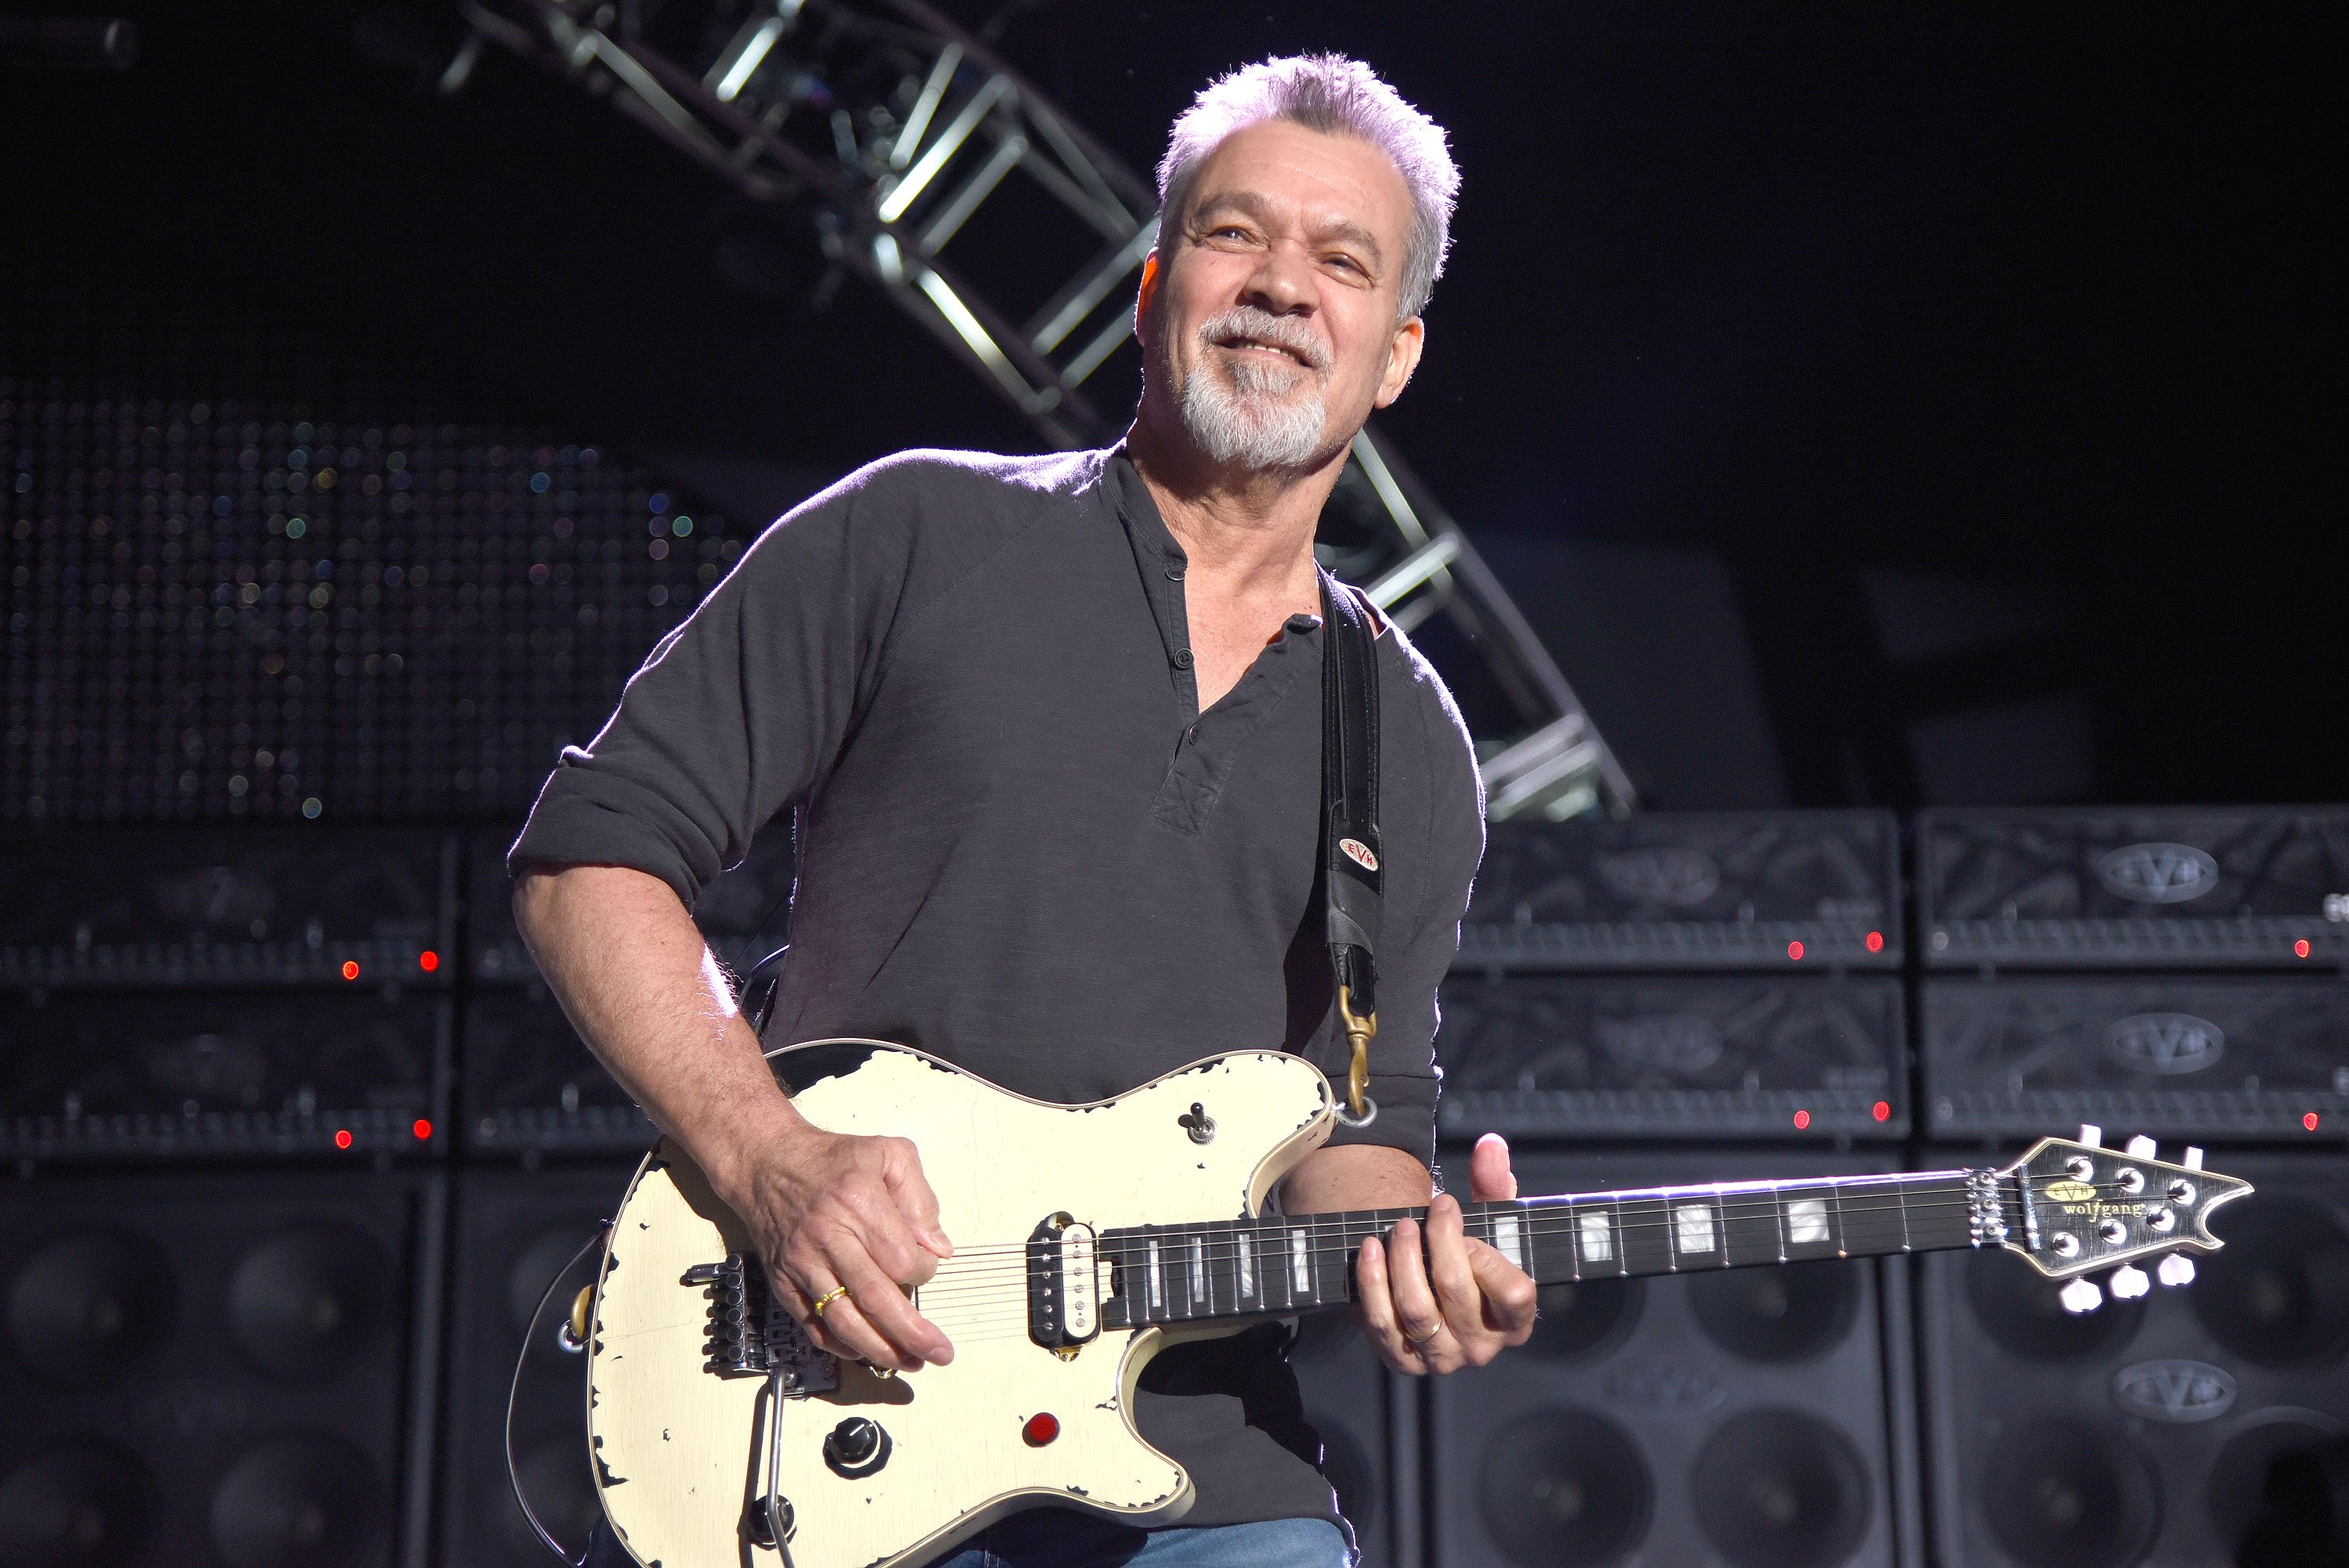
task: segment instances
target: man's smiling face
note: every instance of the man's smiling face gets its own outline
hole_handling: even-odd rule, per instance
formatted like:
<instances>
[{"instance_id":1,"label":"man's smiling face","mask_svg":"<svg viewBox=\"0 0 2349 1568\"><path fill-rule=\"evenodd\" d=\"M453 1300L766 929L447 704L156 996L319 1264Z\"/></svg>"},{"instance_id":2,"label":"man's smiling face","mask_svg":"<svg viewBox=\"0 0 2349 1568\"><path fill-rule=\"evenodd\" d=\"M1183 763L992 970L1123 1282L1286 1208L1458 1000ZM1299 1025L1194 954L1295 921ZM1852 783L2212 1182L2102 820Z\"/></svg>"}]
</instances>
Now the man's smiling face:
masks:
<instances>
[{"instance_id":1,"label":"man's smiling face","mask_svg":"<svg viewBox=\"0 0 2349 1568\"><path fill-rule=\"evenodd\" d=\"M1153 369L1193 438L1213 460L1246 467L1314 467L1341 447L1374 407L1385 407L1401 390L1417 360L1421 328L1416 318L1398 324L1399 284L1412 216L1410 192L1387 155L1363 140L1267 119L1226 136L1199 169L1178 231L1160 235L1157 268L1144 284L1143 310Z\"/></svg>"}]
</instances>

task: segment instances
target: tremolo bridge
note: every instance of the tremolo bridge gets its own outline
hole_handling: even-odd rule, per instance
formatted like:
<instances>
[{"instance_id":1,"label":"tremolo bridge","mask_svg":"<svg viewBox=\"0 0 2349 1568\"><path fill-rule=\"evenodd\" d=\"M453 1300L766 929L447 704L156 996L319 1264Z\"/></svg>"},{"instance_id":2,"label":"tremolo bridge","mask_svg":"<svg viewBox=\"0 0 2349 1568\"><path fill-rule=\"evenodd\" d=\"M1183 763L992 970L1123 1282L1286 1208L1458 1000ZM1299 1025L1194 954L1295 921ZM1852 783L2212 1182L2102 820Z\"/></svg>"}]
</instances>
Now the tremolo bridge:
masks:
<instances>
[{"instance_id":1,"label":"tremolo bridge","mask_svg":"<svg viewBox=\"0 0 2349 1568\"><path fill-rule=\"evenodd\" d=\"M837 1360L811 1343L801 1326L773 1296L764 1269L756 1259L736 1252L719 1263L697 1265L685 1273L681 1284L706 1287L709 1298L705 1370L719 1377L778 1377L783 1394L794 1396L829 1391L837 1386Z\"/></svg>"}]
</instances>

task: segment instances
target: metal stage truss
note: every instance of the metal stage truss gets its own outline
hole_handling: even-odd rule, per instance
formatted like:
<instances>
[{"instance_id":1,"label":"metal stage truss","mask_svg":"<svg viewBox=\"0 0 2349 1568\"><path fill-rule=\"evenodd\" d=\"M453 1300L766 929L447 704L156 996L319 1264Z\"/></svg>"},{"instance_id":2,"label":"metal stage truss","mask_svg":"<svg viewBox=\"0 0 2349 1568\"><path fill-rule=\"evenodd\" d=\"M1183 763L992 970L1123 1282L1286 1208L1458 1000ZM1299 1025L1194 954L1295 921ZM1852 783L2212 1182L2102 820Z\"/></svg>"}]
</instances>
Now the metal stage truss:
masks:
<instances>
[{"instance_id":1,"label":"metal stage truss","mask_svg":"<svg viewBox=\"0 0 2349 1568\"><path fill-rule=\"evenodd\" d=\"M486 39L551 70L628 115L757 202L811 217L833 266L875 284L1060 448L1109 443L1123 427L1124 408L1105 412L1093 394L1103 366L1135 355L1129 324L1139 270L1157 237L1155 192L976 39L917 0L770 0L747 7L719 0L460 0L471 34L441 79L453 93L470 77ZM1441 614L1458 642L1431 627L1432 649L1456 688L1476 667L1478 700L1464 690L1494 819L1627 811L1635 804L1632 786L1560 670L1468 541L1377 431L1361 431L1321 522L1321 556L1409 630Z\"/></svg>"}]
</instances>

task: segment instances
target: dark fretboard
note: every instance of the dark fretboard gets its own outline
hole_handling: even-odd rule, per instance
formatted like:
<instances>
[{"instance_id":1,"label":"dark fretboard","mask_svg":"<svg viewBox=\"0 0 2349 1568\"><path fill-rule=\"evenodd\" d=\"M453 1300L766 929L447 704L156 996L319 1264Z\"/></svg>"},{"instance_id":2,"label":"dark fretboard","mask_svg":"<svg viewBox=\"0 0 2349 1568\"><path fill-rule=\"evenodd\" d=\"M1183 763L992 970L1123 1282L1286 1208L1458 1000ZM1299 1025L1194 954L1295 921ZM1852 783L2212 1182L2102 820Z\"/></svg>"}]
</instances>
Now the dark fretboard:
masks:
<instances>
[{"instance_id":1,"label":"dark fretboard","mask_svg":"<svg viewBox=\"0 0 2349 1568\"><path fill-rule=\"evenodd\" d=\"M1971 1246L1968 1171L1961 1171L1677 1187L1464 1204L1464 1228L1545 1284L1586 1279L1632 1277L1829 1258L1882 1255ZM1103 1231L1100 1254L1113 1266L1114 1294L1102 1304L1104 1327L1127 1328L1228 1317L1288 1314L1345 1305L1354 1297L1353 1264L1363 1238L1388 1233L1402 1218L1424 1219L1424 1208L1398 1208Z\"/></svg>"}]
</instances>

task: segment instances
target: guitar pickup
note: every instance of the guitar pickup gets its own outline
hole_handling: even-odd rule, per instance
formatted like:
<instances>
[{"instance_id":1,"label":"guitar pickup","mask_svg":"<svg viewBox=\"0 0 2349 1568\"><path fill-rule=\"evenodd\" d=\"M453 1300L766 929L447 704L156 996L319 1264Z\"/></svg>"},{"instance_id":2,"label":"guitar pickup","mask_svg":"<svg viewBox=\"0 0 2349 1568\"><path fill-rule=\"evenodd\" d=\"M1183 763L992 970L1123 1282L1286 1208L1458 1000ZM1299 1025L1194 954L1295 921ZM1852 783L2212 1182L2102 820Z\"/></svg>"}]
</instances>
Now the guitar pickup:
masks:
<instances>
[{"instance_id":1,"label":"guitar pickup","mask_svg":"<svg viewBox=\"0 0 2349 1568\"><path fill-rule=\"evenodd\" d=\"M1029 1241L1027 1251L1030 1336L1037 1344L1068 1356L1099 1336L1101 1326L1098 1252L1094 1229L1062 1213L1042 1222Z\"/></svg>"},{"instance_id":2,"label":"guitar pickup","mask_svg":"<svg viewBox=\"0 0 2349 1568\"><path fill-rule=\"evenodd\" d=\"M837 1358L815 1347L796 1320L772 1295L763 1265L736 1252L719 1263L697 1265L681 1276L683 1285L705 1287L709 1297L704 1370L719 1377L769 1377L781 1372L785 1395L804 1395L831 1390L837 1386Z\"/></svg>"}]
</instances>

